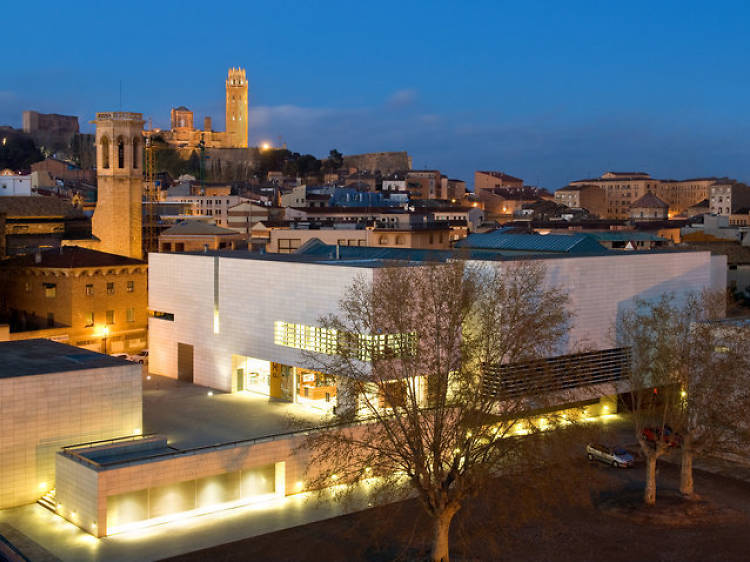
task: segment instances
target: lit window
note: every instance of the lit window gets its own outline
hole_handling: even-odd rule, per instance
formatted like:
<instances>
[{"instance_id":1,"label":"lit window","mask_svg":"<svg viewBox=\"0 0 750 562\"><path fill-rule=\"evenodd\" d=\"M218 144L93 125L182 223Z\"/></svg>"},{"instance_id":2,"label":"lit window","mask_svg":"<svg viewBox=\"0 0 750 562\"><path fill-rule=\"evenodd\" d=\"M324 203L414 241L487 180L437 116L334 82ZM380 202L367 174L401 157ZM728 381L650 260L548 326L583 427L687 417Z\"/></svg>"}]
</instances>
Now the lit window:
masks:
<instances>
[{"instance_id":1,"label":"lit window","mask_svg":"<svg viewBox=\"0 0 750 562\"><path fill-rule=\"evenodd\" d=\"M86 284L85 288L85 292L86 296L93 296L94 294L94 285L92 284Z\"/></svg>"},{"instance_id":2,"label":"lit window","mask_svg":"<svg viewBox=\"0 0 750 562\"><path fill-rule=\"evenodd\" d=\"M85 316L85 327L93 327L94 325L94 312L87 312Z\"/></svg>"},{"instance_id":3,"label":"lit window","mask_svg":"<svg viewBox=\"0 0 750 562\"><path fill-rule=\"evenodd\" d=\"M167 320L174 323L174 315L170 312L161 312L157 310L152 310L147 314L152 318L157 318L161 320Z\"/></svg>"},{"instance_id":4,"label":"lit window","mask_svg":"<svg viewBox=\"0 0 750 562\"><path fill-rule=\"evenodd\" d=\"M319 353L348 355L363 361L370 361L372 357L381 358L415 353L416 333L394 334L361 335L342 332L332 329L275 321L274 326L274 344Z\"/></svg>"},{"instance_id":5,"label":"lit window","mask_svg":"<svg viewBox=\"0 0 750 562\"><path fill-rule=\"evenodd\" d=\"M134 292L134 281L130 280L131 281L127 281L126 290L128 292Z\"/></svg>"},{"instance_id":6,"label":"lit window","mask_svg":"<svg viewBox=\"0 0 750 562\"><path fill-rule=\"evenodd\" d=\"M114 295L115 293L114 282L107 282L106 287L107 295Z\"/></svg>"},{"instance_id":7,"label":"lit window","mask_svg":"<svg viewBox=\"0 0 750 562\"><path fill-rule=\"evenodd\" d=\"M45 283L43 284L45 295L45 297L50 298L52 298L56 297L56 284L50 283Z\"/></svg>"}]
</instances>

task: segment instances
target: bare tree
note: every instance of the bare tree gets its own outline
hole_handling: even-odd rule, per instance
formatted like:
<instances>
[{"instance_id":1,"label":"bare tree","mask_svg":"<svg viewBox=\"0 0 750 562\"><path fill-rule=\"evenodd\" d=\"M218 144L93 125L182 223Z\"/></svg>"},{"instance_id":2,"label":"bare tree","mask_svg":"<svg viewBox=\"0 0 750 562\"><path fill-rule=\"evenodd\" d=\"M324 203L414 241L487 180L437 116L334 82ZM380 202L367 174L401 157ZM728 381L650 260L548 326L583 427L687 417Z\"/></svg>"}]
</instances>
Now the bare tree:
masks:
<instances>
[{"instance_id":1,"label":"bare tree","mask_svg":"<svg viewBox=\"0 0 750 562\"><path fill-rule=\"evenodd\" d=\"M630 348L631 358L629 377L631 408L636 438L646 461L646 483L644 493L644 501L648 506L656 503L656 465L659 458L666 454L674 443L673 438L669 435L671 424L678 418L680 410L680 390L675 384L674 373L681 360L682 347L679 333L664 328L675 325L680 316L675 314L673 296L665 295L653 303L638 299L632 308L624 312L619 318L616 331L619 345Z\"/></svg>"},{"instance_id":2,"label":"bare tree","mask_svg":"<svg viewBox=\"0 0 750 562\"><path fill-rule=\"evenodd\" d=\"M684 304L673 311L671 324L663 328L678 333L681 340L682 361L677 365L674 374L680 389L680 411L674 427L679 432L681 444L681 465L680 492L687 496L694 496L693 460L696 455L735 452L747 444L750 415L750 364L748 360L748 327L742 322L718 321L723 315L725 307L725 294L721 292L705 292L698 295L691 295Z\"/></svg>"},{"instance_id":3,"label":"bare tree","mask_svg":"<svg viewBox=\"0 0 750 562\"><path fill-rule=\"evenodd\" d=\"M749 378L745 339L741 333L712 321L724 315L724 294L705 291L687 295L680 299L667 293L655 302L637 301L635 307L623 314L619 322L618 334L621 344L631 348L632 362L630 376L633 416L637 439L646 459L647 471L644 501L651 506L656 500L655 462L672 448L681 446L681 492L686 495L694 494L692 463L695 455L736 447L744 435L742 429L747 427Z\"/></svg>"},{"instance_id":4,"label":"bare tree","mask_svg":"<svg viewBox=\"0 0 750 562\"><path fill-rule=\"evenodd\" d=\"M460 260L444 264L386 267L376 270L372 281L358 279L340 302L340 313L323 319L323 336L335 335L335 349L309 357L319 371L336 374L339 395L338 412L347 424L311 435L305 447L312 451L311 466L328 468L313 483L320 488L372 478L378 492L390 501L415 495L433 521L432 560L449 560L449 532L453 518L467 499L482 493L500 473L529 468L529 451L549 438L520 439L516 436L554 427L560 420L553 415L534 414L546 406L552 386L540 367L529 377L507 374L504 366L523 361L532 362L556 353L570 321L566 294L546 284L544 267L538 262L507 262L494 266L479 266Z\"/></svg>"}]
</instances>

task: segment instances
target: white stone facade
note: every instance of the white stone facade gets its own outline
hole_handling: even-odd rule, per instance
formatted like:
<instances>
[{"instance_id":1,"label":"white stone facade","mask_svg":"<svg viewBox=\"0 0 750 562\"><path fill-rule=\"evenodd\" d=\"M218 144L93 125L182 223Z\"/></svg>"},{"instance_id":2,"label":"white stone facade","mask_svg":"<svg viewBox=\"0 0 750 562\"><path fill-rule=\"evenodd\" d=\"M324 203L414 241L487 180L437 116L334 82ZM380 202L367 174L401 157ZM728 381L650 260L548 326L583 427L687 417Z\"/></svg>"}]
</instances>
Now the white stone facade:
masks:
<instances>
[{"instance_id":1,"label":"white stone facade","mask_svg":"<svg viewBox=\"0 0 750 562\"><path fill-rule=\"evenodd\" d=\"M55 486L55 453L63 446L130 435L141 431L142 418L140 366L134 363L114 366L45 374L8 377L0 377L0 460L0 509L34 502Z\"/></svg>"},{"instance_id":2,"label":"white stone facade","mask_svg":"<svg viewBox=\"0 0 750 562\"><path fill-rule=\"evenodd\" d=\"M152 373L173 377L177 377L177 342L192 345L194 350L194 383L232 392L231 355L236 354L288 365L304 365L304 359L300 351L274 344L274 321L281 321L316 326L322 316L336 312L338 303L358 274L371 278L373 269L368 268L213 256L169 254L150 254L149 266L156 268L149 278L149 310L173 314L174 321L157 318L149 318L150 369ZM215 333L214 297L218 304L218 333ZM214 292L214 277L217 266L218 292Z\"/></svg>"},{"instance_id":3,"label":"white stone facade","mask_svg":"<svg viewBox=\"0 0 750 562\"><path fill-rule=\"evenodd\" d=\"M151 310L174 315L174 321L155 318L149 320L150 369L155 374L177 377L177 343L194 346L194 383L232 392L231 355L237 354L288 365L304 366L304 358L298 350L274 344L274 321L280 321L317 326L322 316L337 312L339 301L358 274L371 280L375 268L338 265L204 255L151 254L149 264L149 306ZM548 282L567 290L574 318L569 337L560 353L570 353L582 349L605 349L614 347L613 328L619 314L638 298L650 298L666 292L684 293L705 288L721 289L726 286L726 257L711 257L709 252L636 252L609 256L553 258L540 260L546 265ZM503 267L514 262L498 262ZM215 293L214 278L219 282ZM218 314L214 316L214 299Z\"/></svg>"}]
</instances>

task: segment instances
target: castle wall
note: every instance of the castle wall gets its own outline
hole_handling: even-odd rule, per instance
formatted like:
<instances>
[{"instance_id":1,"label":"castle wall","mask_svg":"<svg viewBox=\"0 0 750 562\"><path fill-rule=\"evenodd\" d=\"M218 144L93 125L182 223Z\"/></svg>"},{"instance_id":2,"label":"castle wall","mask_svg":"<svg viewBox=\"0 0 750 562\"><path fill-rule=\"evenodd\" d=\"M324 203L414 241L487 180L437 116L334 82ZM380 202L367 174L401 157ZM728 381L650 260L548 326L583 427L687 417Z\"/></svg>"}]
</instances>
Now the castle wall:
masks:
<instances>
[{"instance_id":1,"label":"castle wall","mask_svg":"<svg viewBox=\"0 0 750 562\"><path fill-rule=\"evenodd\" d=\"M357 168L358 170L379 171L384 174L390 174L399 171L403 171L411 169L411 163L406 151L399 152L389 152L369 153L354 155L345 155L343 158L344 168Z\"/></svg>"}]
</instances>

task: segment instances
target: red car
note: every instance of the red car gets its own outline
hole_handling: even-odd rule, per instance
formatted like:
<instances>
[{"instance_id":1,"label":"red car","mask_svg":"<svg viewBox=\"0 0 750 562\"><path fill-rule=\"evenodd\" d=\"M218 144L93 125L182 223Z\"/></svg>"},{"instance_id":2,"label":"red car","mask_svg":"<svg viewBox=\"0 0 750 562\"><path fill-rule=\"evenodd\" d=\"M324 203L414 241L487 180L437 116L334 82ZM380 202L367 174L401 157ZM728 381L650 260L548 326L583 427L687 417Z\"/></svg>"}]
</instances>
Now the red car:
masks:
<instances>
[{"instance_id":1,"label":"red car","mask_svg":"<svg viewBox=\"0 0 750 562\"><path fill-rule=\"evenodd\" d=\"M662 428L654 427L647 427L642 430L641 435L643 439L650 443L655 443L659 440L666 442L669 447L679 447L681 444L681 436L673 431L671 427L667 425L663 426L663 435L662 432Z\"/></svg>"}]
</instances>

